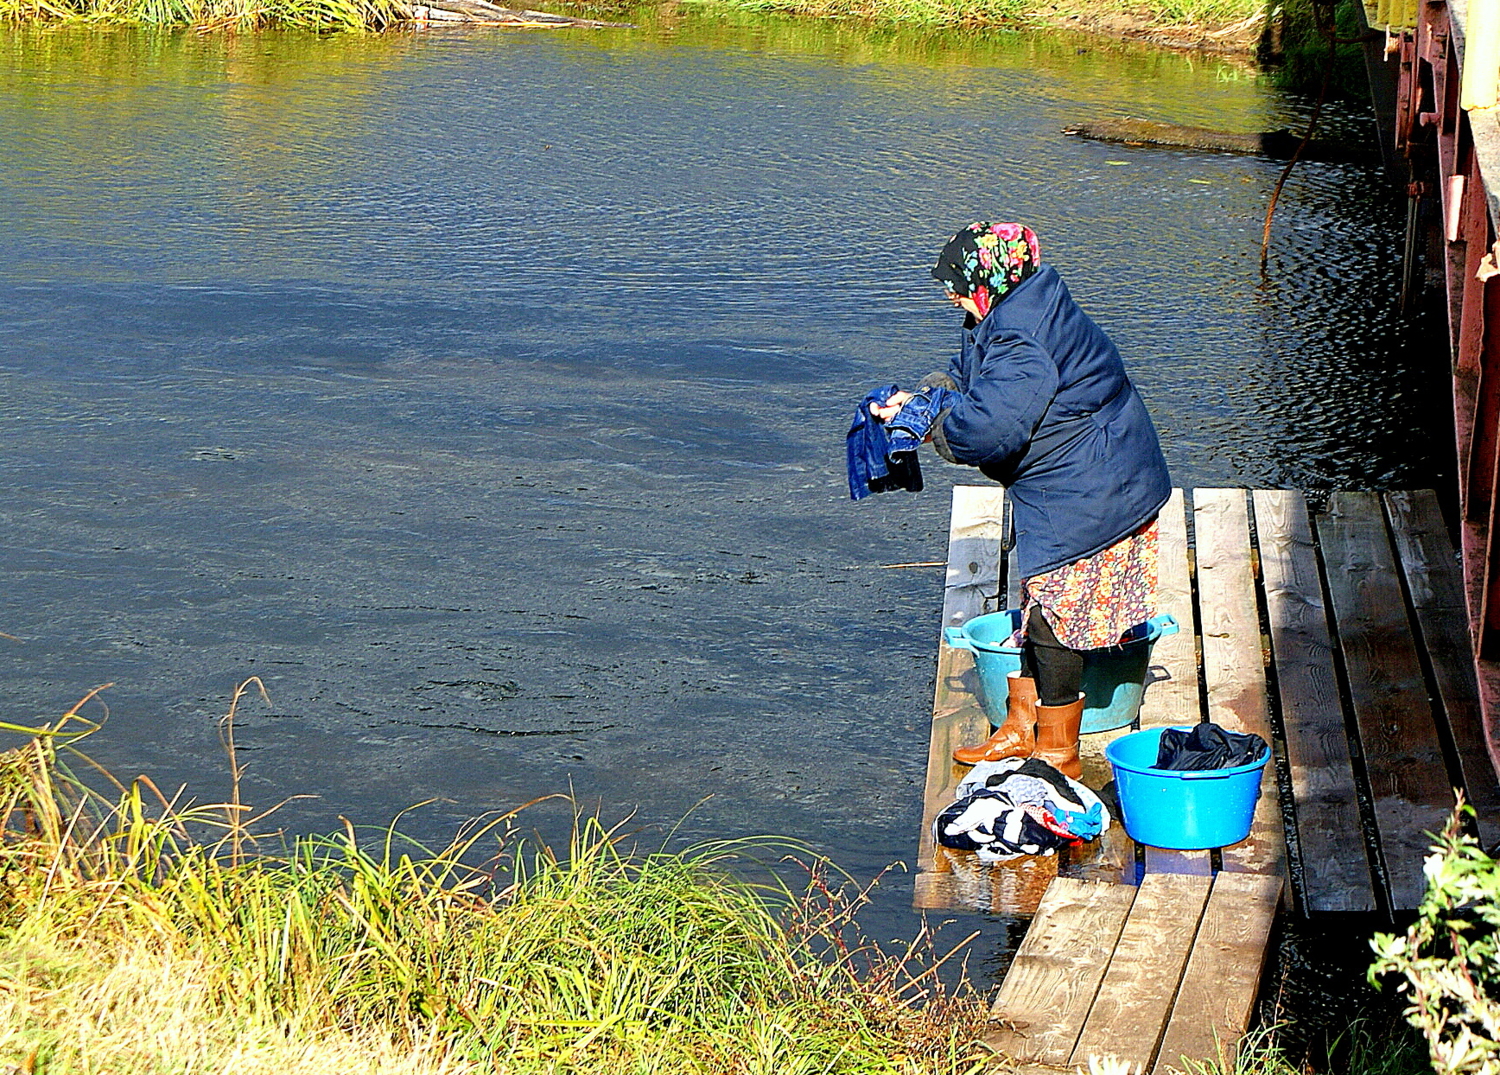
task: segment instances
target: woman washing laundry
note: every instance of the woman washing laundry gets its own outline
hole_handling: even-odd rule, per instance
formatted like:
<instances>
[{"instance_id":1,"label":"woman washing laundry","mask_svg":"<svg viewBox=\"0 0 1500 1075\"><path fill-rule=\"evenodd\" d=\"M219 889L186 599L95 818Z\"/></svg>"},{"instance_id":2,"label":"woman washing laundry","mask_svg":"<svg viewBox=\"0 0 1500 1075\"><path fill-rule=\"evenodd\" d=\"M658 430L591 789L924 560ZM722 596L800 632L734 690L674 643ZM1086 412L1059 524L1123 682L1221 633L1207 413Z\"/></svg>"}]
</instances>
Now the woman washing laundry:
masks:
<instances>
[{"instance_id":1,"label":"woman washing laundry","mask_svg":"<svg viewBox=\"0 0 1500 1075\"><path fill-rule=\"evenodd\" d=\"M1114 344L1075 303L1057 271L1042 263L1033 231L1016 223L975 222L962 230L943 248L933 272L950 302L966 311L961 350L946 372L925 377L916 393L899 391L869 405L870 415L890 427L911 400L940 406L928 433L937 452L951 462L973 466L1008 489L1014 527L1014 563L1023 583L1023 658L1021 670L1010 677L1006 719L987 741L954 751L954 759L966 765L1012 757L1039 757L1075 780L1081 773L1078 748L1083 706L1081 687L1085 651L1118 644L1123 634L1157 612L1158 512L1170 494L1170 479L1152 422Z\"/></svg>"}]
</instances>

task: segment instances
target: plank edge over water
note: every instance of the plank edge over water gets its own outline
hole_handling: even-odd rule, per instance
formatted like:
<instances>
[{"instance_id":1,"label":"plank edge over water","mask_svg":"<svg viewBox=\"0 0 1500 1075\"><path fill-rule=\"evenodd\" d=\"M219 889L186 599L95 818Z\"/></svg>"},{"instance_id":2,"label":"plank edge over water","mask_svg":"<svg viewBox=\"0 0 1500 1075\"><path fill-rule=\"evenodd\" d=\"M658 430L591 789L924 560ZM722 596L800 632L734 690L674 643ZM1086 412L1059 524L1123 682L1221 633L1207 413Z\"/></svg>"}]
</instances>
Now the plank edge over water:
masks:
<instances>
[{"instance_id":1,"label":"plank edge over water","mask_svg":"<svg viewBox=\"0 0 1500 1075\"><path fill-rule=\"evenodd\" d=\"M1004 532L1003 525L1005 490L999 487L955 486L952 491L947 565L944 585L943 626L957 626L984 612L986 598L993 598L998 591L1000 550Z\"/></svg>"},{"instance_id":2,"label":"plank edge over water","mask_svg":"<svg viewBox=\"0 0 1500 1075\"><path fill-rule=\"evenodd\" d=\"M1324 550L1334 626L1361 741L1393 910L1414 909L1426 889L1422 866L1430 841L1424 833L1438 830L1451 810L1452 798L1436 726L1416 648L1408 609L1398 581L1395 555L1377 494L1340 492L1331 496L1327 512L1314 520Z\"/></svg>"},{"instance_id":3,"label":"plank edge over water","mask_svg":"<svg viewBox=\"0 0 1500 1075\"><path fill-rule=\"evenodd\" d=\"M1194 489L1193 502L1199 588L1203 668L1210 718L1224 728L1257 734L1273 743L1251 555L1247 491L1236 489ZM1264 792L1256 802L1252 831L1247 839L1222 851L1223 868L1232 872L1286 874L1287 851L1277 785L1273 771L1263 783Z\"/></svg>"},{"instance_id":4,"label":"plank edge over water","mask_svg":"<svg viewBox=\"0 0 1500 1075\"><path fill-rule=\"evenodd\" d=\"M949 905L937 875L937 848L931 833L932 820L957 788L952 772L951 753L954 738L967 738L988 725L969 691L951 685L966 675L972 680L970 655L947 647L940 627L921 829L918 834L918 862L913 884L913 907L939 910ZM997 487L955 486L952 493L947 568L944 585L942 627L957 626L984 612L985 593L994 594L999 586L999 559L1003 528L1004 489Z\"/></svg>"},{"instance_id":5,"label":"plank edge over water","mask_svg":"<svg viewBox=\"0 0 1500 1075\"><path fill-rule=\"evenodd\" d=\"M1500 841L1500 793L1480 710L1479 693L1463 597L1461 569L1434 490L1392 491L1383 496L1395 545L1408 586L1422 643L1432 669L1439 706L1455 751L1469 802L1475 808L1479 837L1486 847Z\"/></svg>"},{"instance_id":6,"label":"plank edge over water","mask_svg":"<svg viewBox=\"0 0 1500 1075\"><path fill-rule=\"evenodd\" d=\"M1159 669L1165 678L1149 683L1144 693L1139 720L1141 728L1197 724L1200 714L1196 619L1193 606L1191 558L1186 523L1186 496L1181 488L1174 490L1159 515L1160 554L1159 559L1159 613L1170 613L1178 620L1180 632L1160 638L1152 650L1152 671ZM1209 851L1178 851L1146 847L1143 851L1148 872L1208 875L1213 871Z\"/></svg>"}]
</instances>

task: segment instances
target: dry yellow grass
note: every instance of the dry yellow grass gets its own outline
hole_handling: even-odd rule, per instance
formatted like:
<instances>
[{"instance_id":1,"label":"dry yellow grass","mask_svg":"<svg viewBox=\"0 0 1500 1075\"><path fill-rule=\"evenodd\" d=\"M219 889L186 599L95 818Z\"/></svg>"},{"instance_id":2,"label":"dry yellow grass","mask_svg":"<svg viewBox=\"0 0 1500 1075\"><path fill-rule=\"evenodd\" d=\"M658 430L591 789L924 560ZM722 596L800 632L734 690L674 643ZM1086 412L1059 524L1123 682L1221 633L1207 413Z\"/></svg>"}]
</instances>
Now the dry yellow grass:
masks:
<instances>
[{"instance_id":1,"label":"dry yellow grass","mask_svg":"<svg viewBox=\"0 0 1500 1075\"><path fill-rule=\"evenodd\" d=\"M238 1008L215 966L177 951L159 935L126 936L106 928L97 936L64 941L31 933L12 934L0 946L0 1057L18 1072L168 1072L197 1075L465 1075L474 1068L457 1060L436 1040L401 1043L387 1033L301 1027L292 1022L264 1019Z\"/></svg>"}]
</instances>

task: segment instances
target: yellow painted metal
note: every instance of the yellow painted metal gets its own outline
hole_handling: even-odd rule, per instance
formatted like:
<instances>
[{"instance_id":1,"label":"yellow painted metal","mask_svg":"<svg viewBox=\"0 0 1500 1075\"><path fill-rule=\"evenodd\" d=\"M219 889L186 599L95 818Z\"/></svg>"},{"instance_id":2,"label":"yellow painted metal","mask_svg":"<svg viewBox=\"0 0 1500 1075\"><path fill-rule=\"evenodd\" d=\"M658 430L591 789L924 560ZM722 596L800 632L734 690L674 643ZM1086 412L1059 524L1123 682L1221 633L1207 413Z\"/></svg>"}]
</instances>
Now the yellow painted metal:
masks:
<instances>
[{"instance_id":1,"label":"yellow painted metal","mask_svg":"<svg viewBox=\"0 0 1500 1075\"><path fill-rule=\"evenodd\" d=\"M1418 16L1418 4L1421 0L1365 0L1364 4L1367 22L1373 28L1394 31L1410 30L1415 28Z\"/></svg>"},{"instance_id":2,"label":"yellow painted metal","mask_svg":"<svg viewBox=\"0 0 1500 1075\"><path fill-rule=\"evenodd\" d=\"M1465 46L1460 94L1460 106L1466 110L1493 108L1497 101L1497 89L1500 85L1500 0L1470 0L1468 7L1468 21L1465 30Z\"/></svg>"}]
</instances>

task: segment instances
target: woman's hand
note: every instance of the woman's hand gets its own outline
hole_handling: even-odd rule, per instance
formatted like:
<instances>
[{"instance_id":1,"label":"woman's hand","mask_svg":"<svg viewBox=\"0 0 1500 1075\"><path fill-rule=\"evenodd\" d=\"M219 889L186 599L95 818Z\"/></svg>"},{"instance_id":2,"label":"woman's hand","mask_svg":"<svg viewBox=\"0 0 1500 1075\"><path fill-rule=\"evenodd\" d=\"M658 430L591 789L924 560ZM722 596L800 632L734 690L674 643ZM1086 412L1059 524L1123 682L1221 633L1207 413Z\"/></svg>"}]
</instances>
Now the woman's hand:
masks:
<instances>
[{"instance_id":1,"label":"woman's hand","mask_svg":"<svg viewBox=\"0 0 1500 1075\"><path fill-rule=\"evenodd\" d=\"M906 402L913 398L913 392L899 391L887 398L883 407L872 402L869 406L870 413L880 421L885 422L895 417Z\"/></svg>"}]
</instances>

